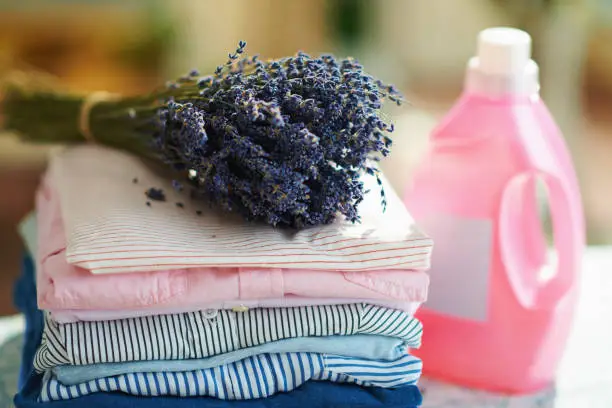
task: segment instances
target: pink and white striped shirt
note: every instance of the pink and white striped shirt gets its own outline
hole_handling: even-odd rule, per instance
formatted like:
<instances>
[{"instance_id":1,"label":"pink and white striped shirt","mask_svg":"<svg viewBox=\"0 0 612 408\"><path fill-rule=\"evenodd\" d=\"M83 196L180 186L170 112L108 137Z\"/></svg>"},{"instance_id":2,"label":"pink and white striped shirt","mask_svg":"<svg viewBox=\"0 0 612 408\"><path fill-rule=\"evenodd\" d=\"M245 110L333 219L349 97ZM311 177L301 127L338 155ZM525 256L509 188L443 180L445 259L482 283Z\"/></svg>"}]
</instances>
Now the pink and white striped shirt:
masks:
<instances>
[{"instance_id":1,"label":"pink and white striped shirt","mask_svg":"<svg viewBox=\"0 0 612 408\"><path fill-rule=\"evenodd\" d=\"M431 239L419 231L402 203L387 184L387 208L383 213L375 177L364 176L364 182L372 191L359 206L361 223L355 224L339 218L335 223L291 232L256 223L246 223L240 217L211 210L205 203L190 200L187 192L175 193L168 179L159 176L137 158L119 151L93 146L84 146L68 150L54 157L50 166L50 177L60 199L67 242L66 255L69 263L88 269L92 274L138 272L194 267L263 267L291 269L359 271L422 269L428 268L432 245ZM144 191L151 187L162 188L167 196L167 202L152 201L147 207ZM136 177L139 183L131 182Z\"/></svg>"}]
</instances>

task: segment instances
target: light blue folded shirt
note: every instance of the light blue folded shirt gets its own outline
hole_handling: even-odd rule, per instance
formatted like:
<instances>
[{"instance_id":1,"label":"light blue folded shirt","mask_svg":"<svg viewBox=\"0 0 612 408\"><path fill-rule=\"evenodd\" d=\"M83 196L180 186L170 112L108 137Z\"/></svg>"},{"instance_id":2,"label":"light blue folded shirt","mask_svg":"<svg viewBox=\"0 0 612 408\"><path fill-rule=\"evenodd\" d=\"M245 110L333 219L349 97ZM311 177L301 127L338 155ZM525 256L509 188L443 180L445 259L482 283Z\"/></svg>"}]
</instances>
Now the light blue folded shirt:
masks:
<instances>
[{"instance_id":1,"label":"light blue folded shirt","mask_svg":"<svg viewBox=\"0 0 612 408\"><path fill-rule=\"evenodd\" d=\"M59 382L66 385L74 385L96 379L132 373L177 372L183 372L201 370L227 365L252 356L267 353L293 353L297 352L335 355L381 361L394 361L406 354L407 347L403 341L397 338L377 335L353 335L349 336L301 337L281 340L201 359L142 361L115 363L106 363L86 365L63 365L54 367L51 371Z\"/></svg>"}]
</instances>

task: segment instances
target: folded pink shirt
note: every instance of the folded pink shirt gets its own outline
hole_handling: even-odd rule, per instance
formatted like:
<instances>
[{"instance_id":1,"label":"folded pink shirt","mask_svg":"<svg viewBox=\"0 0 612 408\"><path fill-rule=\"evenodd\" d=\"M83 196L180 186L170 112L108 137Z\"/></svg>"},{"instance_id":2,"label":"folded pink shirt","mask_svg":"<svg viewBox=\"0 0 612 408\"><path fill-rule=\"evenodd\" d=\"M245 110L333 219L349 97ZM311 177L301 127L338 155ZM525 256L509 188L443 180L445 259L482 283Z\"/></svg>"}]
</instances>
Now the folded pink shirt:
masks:
<instances>
[{"instance_id":1,"label":"folded pink shirt","mask_svg":"<svg viewBox=\"0 0 612 408\"><path fill-rule=\"evenodd\" d=\"M67 241L61 201L52 176L48 172L37 195L38 252L37 259L38 302L41 309L50 310L58 321L91 320L102 318L118 318L136 315L165 313L213 308L247 307L366 302L412 311L426 299L429 279L425 272L401 269L354 271L341 271L337 270L235 267L197 267L110 274L92 274L90 270L68 263L66 256Z\"/></svg>"}]
</instances>

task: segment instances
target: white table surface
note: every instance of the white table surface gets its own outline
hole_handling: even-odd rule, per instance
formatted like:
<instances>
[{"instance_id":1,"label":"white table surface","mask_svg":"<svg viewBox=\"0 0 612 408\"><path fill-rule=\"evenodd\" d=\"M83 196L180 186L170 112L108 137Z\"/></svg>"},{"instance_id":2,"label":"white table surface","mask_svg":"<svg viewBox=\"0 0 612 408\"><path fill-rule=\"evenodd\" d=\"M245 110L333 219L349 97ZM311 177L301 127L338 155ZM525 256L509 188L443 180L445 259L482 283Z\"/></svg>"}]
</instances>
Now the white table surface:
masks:
<instances>
[{"instance_id":1,"label":"white table surface","mask_svg":"<svg viewBox=\"0 0 612 408\"><path fill-rule=\"evenodd\" d=\"M424 408L592 408L612 408L612 247L589 247L584 255L581 283L581 294L572 332L564 358L561 364L556 383L553 388L534 395L511 397L491 394L440 383L426 378L421 380L421 385L424 392ZM23 331L24 324L21 316L0 318L0 346ZM15 367L15 378L19 373ZM5 390L12 393L16 390Z\"/></svg>"}]
</instances>

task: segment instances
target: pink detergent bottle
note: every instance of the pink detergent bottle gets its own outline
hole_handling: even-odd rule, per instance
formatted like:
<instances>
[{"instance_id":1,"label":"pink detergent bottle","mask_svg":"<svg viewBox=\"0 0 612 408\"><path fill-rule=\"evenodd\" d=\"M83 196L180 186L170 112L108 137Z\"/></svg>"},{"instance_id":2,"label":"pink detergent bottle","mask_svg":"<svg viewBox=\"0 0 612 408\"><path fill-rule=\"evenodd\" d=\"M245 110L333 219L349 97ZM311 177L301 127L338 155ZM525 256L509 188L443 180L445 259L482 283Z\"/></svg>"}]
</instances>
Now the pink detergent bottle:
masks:
<instances>
[{"instance_id":1,"label":"pink detergent bottle","mask_svg":"<svg viewBox=\"0 0 612 408\"><path fill-rule=\"evenodd\" d=\"M552 384L572 324L581 256L584 245L584 222L577 178L563 138L539 95L538 66L530 58L531 40L528 34L516 29L499 27L482 31L479 36L478 55L469 62L464 94L431 135L429 150L406 192L405 203L417 221L434 240L429 300L417 314L424 324L423 346L414 353L423 359L425 375L459 385L512 394L535 391ZM537 183L546 187L557 259L549 262L546 240L542 230L536 196Z\"/></svg>"}]
</instances>

